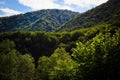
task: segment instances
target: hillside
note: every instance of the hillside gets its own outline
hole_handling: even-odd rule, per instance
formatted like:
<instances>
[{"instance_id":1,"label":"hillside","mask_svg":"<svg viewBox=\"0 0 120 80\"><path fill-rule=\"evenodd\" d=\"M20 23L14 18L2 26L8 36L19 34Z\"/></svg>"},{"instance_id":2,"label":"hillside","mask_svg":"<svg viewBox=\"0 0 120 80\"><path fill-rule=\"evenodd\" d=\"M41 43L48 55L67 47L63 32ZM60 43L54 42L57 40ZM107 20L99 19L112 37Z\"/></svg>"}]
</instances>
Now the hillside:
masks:
<instances>
[{"instance_id":1,"label":"hillside","mask_svg":"<svg viewBox=\"0 0 120 80\"><path fill-rule=\"evenodd\" d=\"M22 32L22 30L31 31L53 31L53 30L61 25L67 21L68 21L76 15L78 14L77 12L67 11L69 10L64 10L50 9L52 10L48 9L46 10L41 10L33 12L29 12L29 13L17 15L8 17L1 17L0 20L0 32L11 31L17 31L21 30Z\"/></svg>"},{"instance_id":2,"label":"hillside","mask_svg":"<svg viewBox=\"0 0 120 80\"><path fill-rule=\"evenodd\" d=\"M103 22L107 23L112 24L120 25L120 1L118 0L109 0L109 1L103 4L92 9L87 11L87 12L80 14L76 17L66 23L62 25L60 29L57 31L61 31L65 30L69 31L82 28L89 27L99 24L103 23Z\"/></svg>"}]
</instances>

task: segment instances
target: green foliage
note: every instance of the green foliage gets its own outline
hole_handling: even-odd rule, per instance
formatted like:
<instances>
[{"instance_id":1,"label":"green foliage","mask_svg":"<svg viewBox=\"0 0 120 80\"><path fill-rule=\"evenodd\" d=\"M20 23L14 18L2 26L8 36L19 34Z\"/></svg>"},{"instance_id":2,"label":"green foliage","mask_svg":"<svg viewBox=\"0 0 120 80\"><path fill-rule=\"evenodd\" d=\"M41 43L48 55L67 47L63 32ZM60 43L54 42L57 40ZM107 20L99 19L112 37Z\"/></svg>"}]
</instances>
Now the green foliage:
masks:
<instances>
[{"instance_id":1,"label":"green foliage","mask_svg":"<svg viewBox=\"0 0 120 80\"><path fill-rule=\"evenodd\" d=\"M15 46L14 42L7 40L5 40L1 42L0 45L0 53L6 53L12 50L12 48L13 50Z\"/></svg>"},{"instance_id":2,"label":"green foliage","mask_svg":"<svg viewBox=\"0 0 120 80\"><path fill-rule=\"evenodd\" d=\"M12 50L6 54L1 53L0 56L0 79L3 80L16 80L17 78L17 71L18 61L17 52L14 50Z\"/></svg>"},{"instance_id":3,"label":"green foliage","mask_svg":"<svg viewBox=\"0 0 120 80\"><path fill-rule=\"evenodd\" d=\"M54 62L51 62L50 58L46 57L47 56L43 56L39 58L38 62L38 66L36 71L37 73L37 79L40 80L49 80L49 72L53 67L55 65L50 64Z\"/></svg>"},{"instance_id":4,"label":"green foliage","mask_svg":"<svg viewBox=\"0 0 120 80\"><path fill-rule=\"evenodd\" d=\"M109 32L110 29L107 29L105 34L103 34L101 33L91 40L86 43L85 44L80 42L78 44L77 42L77 47L73 49L73 55L75 59L79 64L79 66L76 77L78 77L78 79L85 80L99 80L103 79L105 80L110 79L108 80L118 79L120 75L119 74L120 70L119 66L120 68L119 60L120 62L120 57L117 56L119 56L120 46L120 34L119 30L113 35L110 33Z\"/></svg>"},{"instance_id":5,"label":"green foliage","mask_svg":"<svg viewBox=\"0 0 120 80\"><path fill-rule=\"evenodd\" d=\"M71 56L62 48L58 48L58 50L57 48L51 57L50 57L54 63L54 65L55 65L53 69L50 73L50 79L53 80L72 80L74 75L75 75L75 74L74 70L77 65L74 60L72 60Z\"/></svg>"},{"instance_id":6,"label":"green foliage","mask_svg":"<svg viewBox=\"0 0 120 80\"><path fill-rule=\"evenodd\" d=\"M26 54L25 55L21 55L19 56L19 60L18 73L18 77L20 77L16 80L33 80L35 75L35 68L33 56L32 58L30 55Z\"/></svg>"},{"instance_id":7,"label":"green foliage","mask_svg":"<svg viewBox=\"0 0 120 80\"><path fill-rule=\"evenodd\" d=\"M57 46L59 42L59 40L56 35L53 35L53 33L49 34L50 33L36 32L15 32L11 33L8 32L4 33L0 33L0 42L4 41L2 40L8 40L6 39L13 41L15 41L13 42L17 45L16 46L15 48L22 54L28 53L32 54L33 58L34 57L37 61L39 57L42 56L49 56L53 53ZM6 44L8 45L7 42Z\"/></svg>"},{"instance_id":8,"label":"green foliage","mask_svg":"<svg viewBox=\"0 0 120 80\"><path fill-rule=\"evenodd\" d=\"M74 69L77 65L71 58L71 56L64 50L66 49L61 48L57 48L59 49L56 49L54 53L49 57L44 57L46 56L41 57L38 62L37 73L38 71L37 75L38 73L38 79L45 80L65 80L63 79L68 80L72 80L72 76L74 76Z\"/></svg>"},{"instance_id":9,"label":"green foliage","mask_svg":"<svg viewBox=\"0 0 120 80\"><path fill-rule=\"evenodd\" d=\"M1 60L0 65L0 79L3 80L32 80L34 79L35 65L33 64L34 60L32 57L27 54L25 55L21 55L15 48L14 50L15 46L15 45L13 41L6 40L2 42L1 41L0 49L1 47L0 56L0 62Z\"/></svg>"}]
</instances>

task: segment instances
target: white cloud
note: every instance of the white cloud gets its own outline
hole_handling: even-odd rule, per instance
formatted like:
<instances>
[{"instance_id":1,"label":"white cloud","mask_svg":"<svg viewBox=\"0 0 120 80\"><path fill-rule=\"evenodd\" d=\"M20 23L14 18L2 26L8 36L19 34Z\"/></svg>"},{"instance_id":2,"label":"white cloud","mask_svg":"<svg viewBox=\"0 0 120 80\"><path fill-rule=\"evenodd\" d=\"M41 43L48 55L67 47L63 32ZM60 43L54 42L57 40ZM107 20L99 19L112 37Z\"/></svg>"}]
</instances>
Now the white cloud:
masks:
<instances>
[{"instance_id":1,"label":"white cloud","mask_svg":"<svg viewBox=\"0 0 120 80\"><path fill-rule=\"evenodd\" d=\"M0 17L9 16L14 15L22 13L20 12L12 9L6 8L0 8L0 11L4 13L4 15L0 15Z\"/></svg>"},{"instance_id":2,"label":"white cloud","mask_svg":"<svg viewBox=\"0 0 120 80\"><path fill-rule=\"evenodd\" d=\"M76 11L80 11L81 13L81 10L85 9L83 10L85 11L92 8L93 7L94 7L106 2L107 1L109 0L19 0L18 1L19 3L32 9L33 10L49 9L66 9ZM57 1L57 3L55 2ZM60 4L61 3L63 4Z\"/></svg>"},{"instance_id":3,"label":"white cloud","mask_svg":"<svg viewBox=\"0 0 120 80\"><path fill-rule=\"evenodd\" d=\"M19 3L25 6L29 7L33 10L47 9L56 9L54 8L59 9L65 9L74 10L70 7L65 5L61 5L56 3L55 0L18 0Z\"/></svg>"},{"instance_id":4,"label":"white cloud","mask_svg":"<svg viewBox=\"0 0 120 80\"><path fill-rule=\"evenodd\" d=\"M109 0L64 0L64 3L70 5L75 5L79 7L83 7L81 8L86 7L90 7L92 5L93 6L97 6L101 4L106 2L107 1Z\"/></svg>"}]
</instances>

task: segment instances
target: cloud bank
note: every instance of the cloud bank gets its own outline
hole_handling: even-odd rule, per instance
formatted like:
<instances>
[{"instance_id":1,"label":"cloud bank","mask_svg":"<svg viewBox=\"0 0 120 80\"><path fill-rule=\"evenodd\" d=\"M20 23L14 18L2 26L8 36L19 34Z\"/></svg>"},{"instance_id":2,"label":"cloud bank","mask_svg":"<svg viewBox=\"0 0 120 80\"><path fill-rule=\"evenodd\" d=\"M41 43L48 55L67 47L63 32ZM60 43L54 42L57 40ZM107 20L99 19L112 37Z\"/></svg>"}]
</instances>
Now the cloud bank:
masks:
<instances>
[{"instance_id":1,"label":"cloud bank","mask_svg":"<svg viewBox=\"0 0 120 80\"><path fill-rule=\"evenodd\" d=\"M81 7L88 7L92 5L93 6L97 6L101 4L106 2L107 1L109 0L64 0L65 4L71 5L75 5Z\"/></svg>"},{"instance_id":2,"label":"cloud bank","mask_svg":"<svg viewBox=\"0 0 120 80\"><path fill-rule=\"evenodd\" d=\"M92 6L97 6L109 0L19 0L18 1L19 3L32 9L33 10L49 9L64 9L73 10L74 12L75 8L75 7L72 6L77 6L79 8L84 8L88 9ZM58 4L62 2L64 4ZM58 3L55 2L57 1Z\"/></svg>"},{"instance_id":3,"label":"cloud bank","mask_svg":"<svg viewBox=\"0 0 120 80\"><path fill-rule=\"evenodd\" d=\"M69 6L65 5L61 5L57 3L56 4L56 0L18 0L19 3L32 9L32 10L36 10L47 9L63 9L74 10Z\"/></svg>"},{"instance_id":4,"label":"cloud bank","mask_svg":"<svg viewBox=\"0 0 120 80\"><path fill-rule=\"evenodd\" d=\"M109 0L17 0L19 4L23 5L32 9L32 11L44 9L66 9L79 12L83 12L87 10L92 8L93 7L97 6L108 1ZM22 13L22 12L8 8L0 8L0 11L5 14L1 15L0 16L0 17L7 16L15 15L18 14ZM5 5L5 1L0 1L0 5Z\"/></svg>"},{"instance_id":5,"label":"cloud bank","mask_svg":"<svg viewBox=\"0 0 120 80\"><path fill-rule=\"evenodd\" d=\"M12 9L6 8L0 8L0 11L4 13L4 15L0 15L0 17L9 16L18 14L23 13Z\"/></svg>"}]
</instances>

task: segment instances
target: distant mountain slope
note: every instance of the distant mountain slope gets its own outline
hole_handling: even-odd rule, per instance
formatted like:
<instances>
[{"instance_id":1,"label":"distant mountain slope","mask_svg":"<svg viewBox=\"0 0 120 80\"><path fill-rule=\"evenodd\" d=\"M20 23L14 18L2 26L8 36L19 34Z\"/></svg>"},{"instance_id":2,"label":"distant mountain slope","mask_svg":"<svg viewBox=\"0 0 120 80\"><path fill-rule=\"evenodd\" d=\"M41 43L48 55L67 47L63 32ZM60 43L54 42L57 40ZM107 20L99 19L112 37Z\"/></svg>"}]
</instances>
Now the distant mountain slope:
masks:
<instances>
[{"instance_id":1,"label":"distant mountain slope","mask_svg":"<svg viewBox=\"0 0 120 80\"><path fill-rule=\"evenodd\" d=\"M109 1L105 3L90 10L84 13L80 14L76 17L72 19L66 23L62 25L60 29L57 31L62 31L64 30L69 31L82 28L85 27L89 27L93 26L97 24L103 23L104 22L112 24L110 23L116 23L120 25L120 0L109 0Z\"/></svg>"},{"instance_id":2,"label":"distant mountain slope","mask_svg":"<svg viewBox=\"0 0 120 80\"><path fill-rule=\"evenodd\" d=\"M4 17L0 18L0 32L9 31L17 31L21 30L34 31L38 30L43 31L52 31L56 28L60 26L62 24L68 21L79 13L75 12L74 12L66 10L49 9L46 10L41 10L33 12L31 12L24 14L17 15L8 17Z\"/></svg>"}]
</instances>

